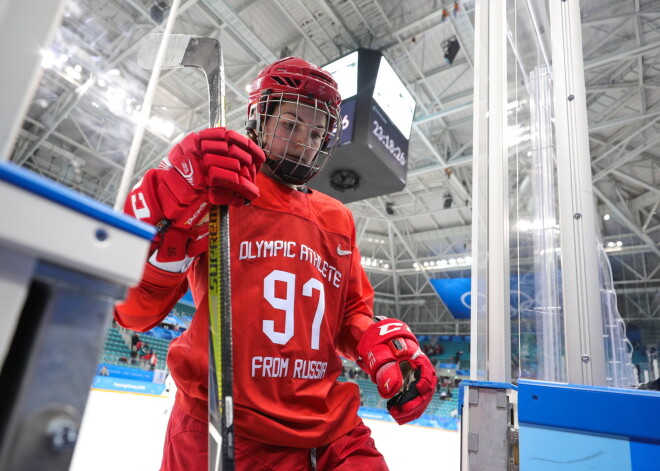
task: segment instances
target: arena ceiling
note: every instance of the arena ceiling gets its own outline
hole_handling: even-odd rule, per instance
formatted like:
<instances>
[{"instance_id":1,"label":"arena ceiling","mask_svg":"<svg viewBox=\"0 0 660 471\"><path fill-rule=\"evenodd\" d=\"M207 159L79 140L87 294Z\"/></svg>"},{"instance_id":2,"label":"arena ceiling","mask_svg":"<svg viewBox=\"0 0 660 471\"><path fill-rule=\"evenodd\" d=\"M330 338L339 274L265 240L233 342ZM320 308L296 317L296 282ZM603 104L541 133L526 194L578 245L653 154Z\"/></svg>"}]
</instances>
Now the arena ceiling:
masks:
<instances>
[{"instance_id":1,"label":"arena ceiling","mask_svg":"<svg viewBox=\"0 0 660 471\"><path fill-rule=\"evenodd\" d=\"M292 54L323 65L359 47L381 50L418 102L410 142L407 186L400 192L348 204L354 214L363 262L376 291L378 313L403 318L418 332L469 333L468 323L453 318L430 284L431 278L470 277L472 166L472 111L474 66L474 1L386 0L182 0L173 32L218 37L223 44L227 78L228 127L243 130L247 98L245 85L269 62ZM660 84L660 1L582 0L581 5L591 160L600 234L610 259L622 314L629 322L659 325L660 312ZM136 65L136 50L141 38L165 28L151 13L155 5L170 5L170 0L70 0L50 51L44 53L44 72L10 159L111 206L114 202L150 73ZM163 71L135 172L138 176L161 160L174 142L187 132L206 127L208 107L204 77L194 69ZM546 2L534 0L511 0L509 48L522 54L531 47L524 35L533 33L515 29L516 16L534 12L541 41L550 41ZM441 43L454 36L462 47L451 65L444 61Z\"/></svg>"}]
</instances>

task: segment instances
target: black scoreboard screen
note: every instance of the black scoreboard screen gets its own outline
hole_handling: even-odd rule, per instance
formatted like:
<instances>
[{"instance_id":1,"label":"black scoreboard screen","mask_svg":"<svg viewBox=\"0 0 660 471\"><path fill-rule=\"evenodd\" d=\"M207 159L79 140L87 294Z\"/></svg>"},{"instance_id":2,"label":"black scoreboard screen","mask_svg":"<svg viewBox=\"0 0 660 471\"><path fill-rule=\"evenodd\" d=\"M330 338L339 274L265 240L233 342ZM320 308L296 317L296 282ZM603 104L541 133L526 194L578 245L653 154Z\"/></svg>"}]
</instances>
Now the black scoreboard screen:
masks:
<instances>
[{"instance_id":1,"label":"black scoreboard screen","mask_svg":"<svg viewBox=\"0 0 660 471\"><path fill-rule=\"evenodd\" d=\"M408 146L415 108L415 101L391 66L378 50L359 49L323 67L331 72L337 81L342 98L341 119L342 135L334 154L321 172L310 182L310 186L334 197L345 203L396 192L405 187L407 179Z\"/></svg>"}]
</instances>

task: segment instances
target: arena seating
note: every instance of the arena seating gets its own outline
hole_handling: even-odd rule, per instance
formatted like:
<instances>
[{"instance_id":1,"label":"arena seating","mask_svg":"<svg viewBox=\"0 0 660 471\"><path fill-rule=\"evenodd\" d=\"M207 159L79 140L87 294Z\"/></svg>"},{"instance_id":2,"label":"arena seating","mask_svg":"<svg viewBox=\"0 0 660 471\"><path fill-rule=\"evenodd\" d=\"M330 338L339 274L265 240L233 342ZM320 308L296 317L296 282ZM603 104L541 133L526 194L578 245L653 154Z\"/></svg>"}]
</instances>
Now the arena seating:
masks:
<instances>
[{"instance_id":1,"label":"arena seating","mask_svg":"<svg viewBox=\"0 0 660 471\"><path fill-rule=\"evenodd\" d=\"M144 333L139 333L140 339L156 352L158 359L158 369L166 369L166 355L171 341L190 325L191 317L191 307L177 305L168 318L168 322ZM149 365L130 365L130 348L132 331L113 325L109 330L105 341L103 351L99 362L144 369L149 369ZM357 364L344 360L346 374L339 377L339 381L352 381L360 387L363 401L363 406L385 410L387 400L380 397L376 386L358 369ZM460 360L462 365L469 366L469 341L451 341L440 342L443 346L443 354L430 356L433 362L439 364L452 364L457 351L463 351ZM427 410L425 415L444 418L452 417L457 408L458 394L458 388L453 387L451 391L451 397L442 400L439 392L435 394Z\"/></svg>"}]
</instances>

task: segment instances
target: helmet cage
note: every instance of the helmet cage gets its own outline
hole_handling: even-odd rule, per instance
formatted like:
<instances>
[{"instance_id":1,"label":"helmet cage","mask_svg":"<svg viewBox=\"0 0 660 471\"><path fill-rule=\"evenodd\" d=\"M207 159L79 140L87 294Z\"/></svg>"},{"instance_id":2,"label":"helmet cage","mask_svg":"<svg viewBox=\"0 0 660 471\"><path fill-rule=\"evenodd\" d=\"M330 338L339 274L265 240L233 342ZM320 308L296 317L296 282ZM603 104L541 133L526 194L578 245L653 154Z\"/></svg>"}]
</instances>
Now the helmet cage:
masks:
<instances>
[{"instance_id":1,"label":"helmet cage","mask_svg":"<svg viewBox=\"0 0 660 471\"><path fill-rule=\"evenodd\" d=\"M258 102L253 105L248 126L255 132L258 144L266 153L266 164L276 178L288 184L303 185L320 172L329 159L338 143L341 129L335 126L339 121L339 110L325 102L314 98L306 97L298 94L272 93L267 89L259 98ZM310 139L303 143L292 144L290 135L286 137L282 137L281 126L306 126L312 129L313 125L303 124L281 116L279 111L283 103L295 104L296 108L305 107L313 110L313 123L316 123L317 114L322 113L326 118L324 127L315 130L320 136L318 145L310 145ZM284 150L278 154L273 153L273 149L265 149L266 141L272 142L277 141L287 140ZM276 120L272 128L272 134L267 134L266 122L270 120ZM305 163L302 156L310 152L316 153L310 162ZM301 146L304 152L299 152ZM301 155L296 157L297 152Z\"/></svg>"}]
</instances>

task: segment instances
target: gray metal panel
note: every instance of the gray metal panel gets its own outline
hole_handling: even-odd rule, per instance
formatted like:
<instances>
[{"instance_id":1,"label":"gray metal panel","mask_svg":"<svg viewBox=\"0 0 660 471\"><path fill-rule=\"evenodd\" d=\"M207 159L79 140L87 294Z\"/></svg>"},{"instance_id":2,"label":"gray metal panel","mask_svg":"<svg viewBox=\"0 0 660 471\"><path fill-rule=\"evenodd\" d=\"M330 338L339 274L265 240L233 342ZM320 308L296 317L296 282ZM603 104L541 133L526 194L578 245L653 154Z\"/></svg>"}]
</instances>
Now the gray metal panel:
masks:
<instances>
[{"instance_id":1,"label":"gray metal panel","mask_svg":"<svg viewBox=\"0 0 660 471\"><path fill-rule=\"evenodd\" d=\"M122 297L125 287L89 277L53 265L39 263L10 348L0 374L0 469L16 471L66 471L69 467L91 383L112 311L114 301Z\"/></svg>"}]
</instances>

